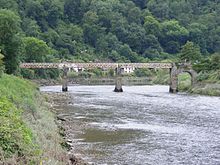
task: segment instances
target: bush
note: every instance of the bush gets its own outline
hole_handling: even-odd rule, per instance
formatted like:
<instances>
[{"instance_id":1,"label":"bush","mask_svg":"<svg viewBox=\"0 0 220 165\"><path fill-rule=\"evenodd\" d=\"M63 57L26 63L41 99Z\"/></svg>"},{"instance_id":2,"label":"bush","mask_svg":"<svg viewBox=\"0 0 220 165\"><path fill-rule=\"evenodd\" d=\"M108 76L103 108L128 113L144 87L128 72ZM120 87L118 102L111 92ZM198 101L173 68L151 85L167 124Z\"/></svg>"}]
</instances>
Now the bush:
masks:
<instances>
[{"instance_id":1,"label":"bush","mask_svg":"<svg viewBox=\"0 0 220 165\"><path fill-rule=\"evenodd\" d=\"M136 69L134 72L135 76L140 77L148 77L152 76L152 71L151 71L148 69Z\"/></svg>"},{"instance_id":2,"label":"bush","mask_svg":"<svg viewBox=\"0 0 220 165\"><path fill-rule=\"evenodd\" d=\"M68 73L68 77L71 78L76 78L78 75L78 73L73 71L69 72Z\"/></svg>"},{"instance_id":3,"label":"bush","mask_svg":"<svg viewBox=\"0 0 220 165\"><path fill-rule=\"evenodd\" d=\"M159 70L161 69L158 70L154 73L155 75L153 79L153 83L156 84L166 85L170 83L170 76L169 72L168 72L165 70Z\"/></svg>"},{"instance_id":4,"label":"bush","mask_svg":"<svg viewBox=\"0 0 220 165\"><path fill-rule=\"evenodd\" d=\"M197 77L197 79L196 77L197 81L201 82L209 79L209 74L211 73L207 72L200 72Z\"/></svg>"},{"instance_id":5,"label":"bush","mask_svg":"<svg viewBox=\"0 0 220 165\"><path fill-rule=\"evenodd\" d=\"M4 74L0 80L0 164L31 164L29 165L38 164L54 164L64 164L65 160L65 153L61 147L60 144L62 141L58 133L58 129L56 125L54 119L54 115L47 108L42 97L37 90L37 86L28 81L16 77Z\"/></svg>"},{"instance_id":6,"label":"bush","mask_svg":"<svg viewBox=\"0 0 220 165\"><path fill-rule=\"evenodd\" d=\"M191 76L187 73L183 73L179 75L178 78L178 87L179 91L186 91L190 90L191 86Z\"/></svg>"},{"instance_id":7,"label":"bush","mask_svg":"<svg viewBox=\"0 0 220 165\"><path fill-rule=\"evenodd\" d=\"M13 155L13 154L17 154L18 156L22 156L30 154L30 150L31 152L33 146L32 139L32 135L31 131L30 131L22 120L21 115L22 111L16 108L10 101L5 98L0 98L0 147L4 152L3 156L7 158ZM3 159L3 157L2 159L0 154L0 160Z\"/></svg>"}]
</instances>

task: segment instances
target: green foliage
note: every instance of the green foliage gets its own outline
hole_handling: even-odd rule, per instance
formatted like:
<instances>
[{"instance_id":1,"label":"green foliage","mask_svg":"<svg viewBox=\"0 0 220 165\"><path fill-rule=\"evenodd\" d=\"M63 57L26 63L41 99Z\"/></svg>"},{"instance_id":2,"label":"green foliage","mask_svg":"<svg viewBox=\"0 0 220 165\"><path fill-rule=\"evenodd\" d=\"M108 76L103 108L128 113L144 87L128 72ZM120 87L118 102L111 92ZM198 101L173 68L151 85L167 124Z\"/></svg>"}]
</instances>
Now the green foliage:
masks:
<instances>
[{"instance_id":1,"label":"green foliage","mask_svg":"<svg viewBox=\"0 0 220 165\"><path fill-rule=\"evenodd\" d=\"M188 91L191 87L191 76L187 73L183 73L179 75L178 78L178 90L181 91Z\"/></svg>"},{"instance_id":2,"label":"green foliage","mask_svg":"<svg viewBox=\"0 0 220 165\"><path fill-rule=\"evenodd\" d=\"M216 71L210 70L212 71L200 72L197 78L198 81L205 83L215 84L216 83L220 83L220 70L214 70Z\"/></svg>"},{"instance_id":3,"label":"green foliage","mask_svg":"<svg viewBox=\"0 0 220 165\"><path fill-rule=\"evenodd\" d=\"M12 103L5 98L0 98L0 137L1 135L0 142L0 147L4 152L4 157L9 157L13 155L13 154L17 154L18 156L22 156L30 154L29 152L32 150L33 145L32 141L33 137L31 131L27 127L22 120L21 115L21 111L15 107ZM0 160L2 159L0 155Z\"/></svg>"},{"instance_id":4,"label":"green foliage","mask_svg":"<svg viewBox=\"0 0 220 165\"><path fill-rule=\"evenodd\" d=\"M198 72L211 71L215 71L220 69L220 53L217 53L213 54L209 57L204 58L198 63L194 65L194 69Z\"/></svg>"},{"instance_id":5,"label":"green foliage","mask_svg":"<svg viewBox=\"0 0 220 165\"><path fill-rule=\"evenodd\" d=\"M37 88L28 82L12 76L3 75L3 76L0 80L0 94L1 92L0 101L0 137L1 135L0 142L0 150L4 150L4 154L0 156L0 160L3 160L3 156L6 158L15 155L19 157L34 156L37 149L35 145L34 145L32 132L30 130L23 121L22 117L23 111L20 109L26 110L26 113L32 114L36 114L36 106L34 103L34 99L36 96L35 89Z\"/></svg>"},{"instance_id":6,"label":"green foliage","mask_svg":"<svg viewBox=\"0 0 220 165\"><path fill-rule=\"evenodd\" d=\"M18 57L20 53L20 49L21 41L18 36L19 29L21 19L20 21L20 18L16 14L9 10L4 9L0 9L0 48L1 48L4 55L5 55L5 60L4 58L6 70L7 73L13 73L16 71L18 64Z\"/></svg>"},{"instance_id":7,"label":"green foliage","mask_svg":"<svg viewBox=\"0 0 220 165\"><path fill-rule=\"evenodd\" d=\"M37 86L26 80L4 74L0 80L0 148L0 162L4 164L42 164L43 161L46 164L65 164L61 158L65 158L65 154L60 145L62 141L58 134L58 129L55 123L54 119L54 115L47 109L45 104L42 104L44 100L37 90Z\"/></svg>"},{"instance_id":8,"label":"green foliage","mask_svg":"<svg viewBox=\"0 0 220 165\"><path fill-rule=\"evenodd\" d=\"M96 77L100 77L104 76L104 71L103 73L102 69L97 69L99 68L91 70L92 73L94 73Z\"/></svg>"},{"instance_id":9,"label":"green foliage","mask_svg":"<svg viewBox=\"0 0 220 165\"><path fill-rule=\"evenodd\" d=\"M220 53L216 53L212 55L210 59L210 68L213 70L219 70L220 68Z\"/></svg>"},{"instance_id":10,"label":"green foliage","mask_svg":"<svg viewBox=\"0 0 220 165\"><path fill-rule=\"evenodd\" d=\"M146 69L137 69L134 71L134 75L138 77L148 77L152 76L152 72L150 70Z\"/></svg>"},{"instance_id":11,"label":"green foliage","mask_svg":"<svg viewBox=\"0 0 220 165\"><path fill-rule=\"evenodd\" d=\"M183 61L190 62L197 62L201 59L201 55L200 48L197 46L193 44L195 43L191 42L187 42L182 48L180 55L180 59Z\"/></svg>"},{"instance_id":12,"label":"green foliage","mask_svg":"<svg viewBox=\"0 0 220 165\"><path fill-rule=\"evenodd\" d=\"M157 20L152 16L146 16L145 19L144 27L145 29L147 34L152 34L156 36L159 36L161 32L161 25L158 20Z\"/></svg>"},{"instance_id":13,"label":"green foliage","mask_svg":"<svg viewBox=\"0 0 220 165\"><path fill-rule=\"evenodd\" d=\"M172 58L176 58L187 41L192 42L200 48L202 55L208 56L220 51L220 31L219 24L220 4L216 1L201 1L197 0L191 1L180 0L176 1L170 0L163 1L151 0L95 0L61 0L37 0L33 1L29 0L24 1L0 0L1 5L0 10L0 48L5 56L4 62L7 73L17 73L17 66L20 61L50 61L57 62L61 60L88 62L97 61L104 62L108 61L115 62L142 62L150 60L162 60ZM187 60L197 61L196 56L191 56L189 51ZM29 48L32 47L30 42L35 43L32 50ZM198 52L195 45L192 51ZM49 74L42 73L43 77L49 76ZM24 42L28 37L30 41ZM29 37L35 37L31 41ZM37 48L43 47L42 51ZM44 45L40 40L45 41ZM184 53L183 58L186 58Z\"/></svg>"},{"instance_id":14,"label":"green foliage","mask_svg":"<svg viewBox=\"0 0 220 165\"><path fill-rule=\"evenodd\" d=\"M168 72L169 71L163 70L157 70L154 74L157 76L154 76L153 81L154 84L159 84L166 85L170 83L170 76Z\"/></svg>"},{"instance_id":15,"label":"green foliage","mask_svg":"<svg viewBox=\"0 0 220 165\"><path fill-rule=\"evenodd\" d=\"M16 105L18 109L27 109L31 112L29 113L34 113L35 110L36 112L36 106L34 103L34 99L36 96L36 91L35 91L37 87L30 83L30 82L22 80L13 76L11 76L3 75L2 79L0 79L0 90L1 96L4 96L11 101L13 101L15 105ZM30 92L31 91L33 92Z\"/></svg>"},{"instance_id":16,"label":"green foliage","mask_svg":"<svg viewBox=\"0 0 220 165\"><path fill-rule=\"evenodd\" d=\"M33 37L27 37L23 39L25 52L24 57L24 61L29 62L46 62L47 60L47 56L48 56L52 53L51 50L44 41L38 39Z\"/></svg>"},{"instance_id":17,"label":"green foliage","mask_svg":"<svg viewBox=\"0 0 220 165\"><path fill-rule=\"evenodd\" d=\"M4 9L0 9L0 40L1 43L5 43L11 40L18 31L19 29L20 20L19 16L16 15L16 14L9 10Z\"/></svg>"}]
</instances>

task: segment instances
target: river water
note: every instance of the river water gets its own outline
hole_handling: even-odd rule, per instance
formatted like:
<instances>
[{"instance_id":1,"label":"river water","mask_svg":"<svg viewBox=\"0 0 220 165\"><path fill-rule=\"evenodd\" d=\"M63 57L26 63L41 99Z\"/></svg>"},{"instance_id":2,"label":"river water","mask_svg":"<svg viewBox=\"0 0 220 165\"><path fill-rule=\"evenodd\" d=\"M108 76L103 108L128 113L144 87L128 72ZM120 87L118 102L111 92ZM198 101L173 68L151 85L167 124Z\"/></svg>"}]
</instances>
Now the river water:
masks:
<instances>
[{"instance_id":1,"label":"river water","mask_svg":"<svg viewBox=\"0 0 220 165\"><path fill-rule=\"evenodd\" d=\"M124 93L113 93L114 86L71 86L69 92L73 98L68 104L66 113L79 128L72 137L74 145L74 152L80 153L87 161L99 165L180 165L220 165L220 98L194 95L180 94L168 94L169 86L136 86L124 87ZM42 87L40 90L50 92L60 92L60 86L53 86L49 87Z\"/></svg>"}]
</instances>

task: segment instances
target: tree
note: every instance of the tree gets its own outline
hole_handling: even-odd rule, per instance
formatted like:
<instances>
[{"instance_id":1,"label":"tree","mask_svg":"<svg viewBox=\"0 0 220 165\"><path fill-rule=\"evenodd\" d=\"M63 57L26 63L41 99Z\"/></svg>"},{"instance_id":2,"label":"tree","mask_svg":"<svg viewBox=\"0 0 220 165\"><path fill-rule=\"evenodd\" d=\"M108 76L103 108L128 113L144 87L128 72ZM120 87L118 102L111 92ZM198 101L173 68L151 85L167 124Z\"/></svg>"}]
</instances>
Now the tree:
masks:
<instances>
[{"instance_id":1,"label":"tree","mask_svg":"<svg viewBox=\"0 0 220 165\"><path fill-rule=\"evenodd\" d=\"M16 71L18 64L18 57L20 53L20 51L21 41L19 36L18 33L20 30L20 19L16 14L9 10L4 9L0 9L0 46L2 50L2 52L5 56L4 60L7 74L8 73L13 73Z\"/></svg>"},{"instance_id":2,"label":"tree","mask_svg":"<svg viewBox=\"0 0 220 165\"><path fill-rule=\"evenodd\" d=\"M148 0L132 0L134 3L142 9L144 9L146 7L147 3Z\"/></svg>"},{"instance_id":3,"label":"tree","mask_svg":"<svg viewBox=\"0 0 220 165\"><path fill-rule=\"evenodd\" d=\"M128 17L128 21L129 23L133 23L140 24L141 22L141 10L137 7L133 7L135 8L131 8L128 12L128 16L127 19Z\"/></svg>"},{"instance_id":4,"label":"tree","mask_svg":"<svg viewBox=\"0 0 220 165\"><path fill-rule=\"evenodd\" d=\"M126 45L122 45L119 49L119 53L122 57L123 56L131 62L138 62L138 57L136 53L132 51L130 47L128 46L130 45L124 44Z\"/></svg>"},{"instance_id":5,"label":"tree","mask_svg":"<svg viewBox=\"0 0 220 165\"><path fill-rule=\"evenodd\" d=\"M220 69L220 53L216 53L212 55L210 59L210 66L209 67L214 70L216 70Z\"/></svg>"},{"instance_id":6,"label":"tree","mask_svg":"<svg viewBox=\"0 0 220 165\"><path fill-rule=\"evenodd\" d=\"M25 51L24 60L26 62L46 62L48 60L47 57L47 56L51 55L52 51L51 50L44 41L38 39L33 37L27 37L23 39L24 43L24 47Z\"/></svg>"},{"instance_id":7,"label":"tree","mask_svg":"<svg viewBox=\"0 0 220 165\"><path fill-rule=\"evenodd\" d=\"M176 40L180 42L184 42L187 38L189 34L189 31L184 27L180 25L178 21L174 20L169 20L171 21L166 21L162 23L162 31L166 39L172 40Z\"/></svg>"},{"instance_id":8,"label":"tree","mask_svg":"<svg viewBox=\"0 0 220 165\"><path fill-rule=\"evenodd\" d=\"M16 15L16 14L9 10L4 9L0 9L0 43L5 43L9 41L18 33L20 26L20 20L19 16Z\"/></svg>"},{"instance_id":9,"label":"tree","mask_svg":"<svg viewBox=\"0 0 220 165\"><path fill-rule=\"evenodd\" d=\"M125 42L130 46L132 50L140 54L142 54L145 50L147 47L147 36L145 31L144 28L134 23L132 23L132 24L128 26L128 31L127 35L125 39Z\"/></svg>"},{"instance_id":10,"label":"tree","mask_svg":"<svg viewBox=\"0 0 220 165\"><path fill-rule=\"evenodd\" d=\"M16 10L14 11L18 10L18 3L17 5L16 1L12 0L0 0L1 8L12 10Z\"/></svg>"},{"instance_id":11,"label":"tree","mask_svg":"<svg viewBox=\"0 0 220 165\"><path fill-rule=\"evenodd\" d=\"M121 57L117 51L114 50L110 52L108 56L108 58L114 62L117 62L121 60L123 61L122 57Z\"/></svg>"},{"instance_id":12,"label":"tree","mask_svg":"<svg viewBox=\"0 0 220 165\"><path fill-rule=\"evenodd\" d=\"M32 19L37 21L37 23L41 28L42 31L47 31L48 27L48 22L46 20L47 11L45 10L44 9L43 5L39 2L41 1L27 1L27 3L25 5L25 11L27 16Z\"/></svg>"},{"instance_id":13,"label":"tree","mask_svg":"<svg viewBox=\"0 0 220 165\"><path fill-rule=\"evenodd\" d=\"M55 36L56 38L54 43L58 51L59 50L65 49L69 52L67 53L73 55L76 53L76 48L79 44L83 42L83 31L81 27L77 25L70 24L60 23L57 29L59 35L58 38Z\"/></svg>"},{"instance_id":14,"label":"tree","mask_svg":"<svg viewBox=\"0 0 220 165\"><path fill-rule=\"evenodd\" d=\"M64 6L64 13L67 17L70 22L75 23L80 23L83 17L84 13L84 4L82 0L66 0Z\"/></svg>"},{"instance_id":15,"label":"tree","mask_svg":"<svg viewBox=\"0 0 220 165\"><path fill-rule=\"evenodd\" d=\"M169 19L169 11L170 13L169 3L168 1L160 0L150 0L147 4L147 8L150 10L153 15L161 19L161 20L168 19Z\"/></svg>"},{"instance_id":16,"label":"tree","mask_svg":"<svg viewBox=\"0 0 220 165\"><path fill-rule=\"evenodd\" d=\"M171 47L175 41L179 43L179 45L183 45L187 40L189 35L189 31L184 27L180 25L178 21L174 20L169 20L171 21L166 21L161 24L162 26L162 36L160 38L160 42L161 44L168 53L178 53L178 52L170 51L168 50L172 50L170 48L170 44L172 43ZM173 43L170 41L174 41ZM177 43L174 44L178 45ZM176 50L178 51L178 49Z\"/></svg>"},{"instance_id":17,"label":"tree","mask_svg":"<svg viewBox=\"0 0 220 165\"><path fill-rule=\"evenodd\" d=\"M190 24L188 28L189 32L189 40L196 44L200 46L201 50L202 53L205 54L207 53L207 40L205 35L203 34L206 34L208 30L207 26L200 23L194 23Z\"/></svg>"},{"instance_id":18,"label":"tree","mask_svg":"<svg viewBox=\"0 0 220 165\"><path fill-rule=\"evenodd\" d=\"M94 47L96 46L96 43L99 37L101 37L105 32L105 30L106 28L99 26L98 23L99 18L96 12L88 11L88 12L84 14L83 21L84 39L85 42Z\"/></svg>"},{"instance_id":19,"label":"tree","mask_svg":"<svg viewBox=\"0 0 220 165\"><path fill-rule=\"evenodd\" d=\"M52 0L46 0L42 1L42 3L43 7L44 5L44 10L48 11L46 13L46 14L45 18L48 23L49 26L52 27L52 28L57 26L60 18L61 18L62 15L63 17L63 10L64 10L62 6L64 5L63 3L56 0L50 1Z\"/></svg>"},{"instance_id":20,"label":"tree","mask_svg":"<svg viewBox=\"0 0 220 165\"><path fill-rule=\"evenodd\" d=\"M129 24L128 23L128 22L125 17L124 17L120 14L119 13L115 13L113 16L112 23L111 32L116 35L119 40L119 41L126 42L126 37L128 33L128 32L127 28Z\"/></svg>"},{"instance_id":21,"label":"tree","mask_svg":"<svg viewBox=\"0 0 220 165\"><path fill-rule=\"evenodd\" d=\"M37 21L27 18L24 18L22 22L22 28L24 32L25 32L27 36L35 37L39 37L41 33L41 30L38 24L37 25Z\"/></svg>"},{"instance_id":22,"label":"tree","mask_svg":"<svg viewBox=\"0 0 220 165\"><path fill-rule=\"evenodd\" d=\"M182 61L191 62L197 62L201 59L201 55L200 48L197 46L193 44L195 43L191 42L188 41L182 48L181 52L180 53L180 58Z\"/></svg>"},{"instance_id":23,"label":"tree","mask_svg":"<svg viewBox=\"0 0 220 165\"><path fill-rule=\"evenodd\" d=\"M103 35L103 37L100 37L97 41L96 45L96 49L100 52L104 53L102 54L109 52L111 52L113 50L117 50L120 44L120 42L119 42L117 37L111 33L110 33L106 35Z\"/></svg>"},{"instance_id":24,"label":"tree","mask_svg":"<svg viewBox=\"0 0 220 165\"><path fill-rule=\"evenodd\" d=\"M161 26L158 20L157 20L152 16L146 16L144 22L144 27L147 34L152 34L156 36L159 36L161 32Z\"/></svg>"}]
</instances>

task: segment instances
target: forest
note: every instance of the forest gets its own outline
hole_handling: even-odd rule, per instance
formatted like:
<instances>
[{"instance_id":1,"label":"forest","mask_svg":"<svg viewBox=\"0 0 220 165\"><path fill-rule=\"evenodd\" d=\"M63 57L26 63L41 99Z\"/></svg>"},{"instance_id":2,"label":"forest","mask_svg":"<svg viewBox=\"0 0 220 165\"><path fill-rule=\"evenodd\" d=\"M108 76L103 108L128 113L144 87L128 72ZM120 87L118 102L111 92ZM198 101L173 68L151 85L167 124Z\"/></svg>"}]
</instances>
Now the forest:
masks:
<instances>
[{"instance_id":1,"label":"forest","mask_svg":"<svg viewBox=\"0 0 220 165\"><path fill-rule=\"evenodd\" d=\"M28 70L22 71L18 68L19 62L58 62L62 61L87 62L136 62L159 61L169 60L170 61L187 60L197 64L197 70L202 71L220 68L219 62L220 42L220 2L211 0L140 0L0 0L0 47L1 53L4 57L5 72L19 75L22 74L27 76L34 75L33 71ZM52 77L57 75L52 70L44 77Z\"/></svg>"}]
</instances>

